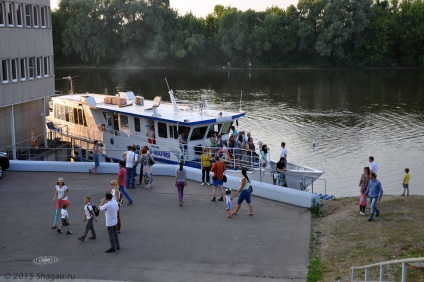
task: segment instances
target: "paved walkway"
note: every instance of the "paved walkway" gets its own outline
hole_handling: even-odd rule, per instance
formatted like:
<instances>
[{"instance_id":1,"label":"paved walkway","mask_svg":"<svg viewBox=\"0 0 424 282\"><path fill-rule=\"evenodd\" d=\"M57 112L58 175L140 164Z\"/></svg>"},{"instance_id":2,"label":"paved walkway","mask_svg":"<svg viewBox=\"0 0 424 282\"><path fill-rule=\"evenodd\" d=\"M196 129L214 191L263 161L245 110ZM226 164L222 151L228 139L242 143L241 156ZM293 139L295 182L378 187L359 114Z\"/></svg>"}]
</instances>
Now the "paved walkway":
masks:
<instances>
[{"instance_id":1,"label":"paved walkway","mask_svg":"<svg viewBox=\"0 0 424 282\"><path fill-rule=\"evenodd\" d=\"M121 250L111 254L104 253L109 246L104 214L100 214L99 220L95 225L98 240L77 241L86 226L83 222L83 197L92 196L92 203L98 205L105 192L109 191L109 180L116 178L112 175L92 175L80 173L29 173L6 171L0 182L0 227L0 281L20 281L7 278L7 272L14 278L16 274L26 275L75 275L75 281L96 280L141 281L229 281L305 281L307 274L311 220L309 210L255 197L251 198L256 214L252 217L247 215L247 204L243 203L239 214L232 219L227 219L223 202L210 203L212 187L190 181L186 187L183 208L179 205L173 177L155 177L152 190L146 190L139 186L129 192L135 203L131 206L123 206L121 211L122 229L120 236ZM59 234L51 229L54 216L54 207L51 202L54 192L54 186L58 177L63 177L70 190L69 197L71 204L69 210L72 235ZM53 256L58 258L57 262L41 266L33 263L34 259L43 256Z\"/></svg>"}]
</instances>

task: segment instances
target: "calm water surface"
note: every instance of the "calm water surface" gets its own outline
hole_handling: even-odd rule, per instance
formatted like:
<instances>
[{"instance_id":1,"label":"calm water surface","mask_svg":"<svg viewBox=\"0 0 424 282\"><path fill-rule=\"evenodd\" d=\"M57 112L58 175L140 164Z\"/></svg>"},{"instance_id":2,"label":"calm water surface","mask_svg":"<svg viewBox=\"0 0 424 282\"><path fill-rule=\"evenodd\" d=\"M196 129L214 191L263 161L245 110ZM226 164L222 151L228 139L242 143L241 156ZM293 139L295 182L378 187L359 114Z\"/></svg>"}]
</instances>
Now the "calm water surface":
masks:
<instances>
[{"instance_id":1,"label":"calm water surface","mask_svg":"<svg viewBox=\"0 0 424 282\"><path fill-rule=\"evenodd\" d=\"M359 190L358 186L363 167L368 165L368 156L373 155L379 167L378 178L382 183L385 194L400 195L404 168L409 167L411 176L410 193L424 195L424 72L412 70L376 70L356 71L320 70L224 70L93 70L57 69L56 78L73 75L75 92L114 93L118 91L130 90L149 99L160 94L165 101L169 101L166 84L164 78L166 77L179 100L197 101L200 96L208 98L210 103L218 108L236 110L240 109L240 97L243 92L241 107L247 114L239 123L239 129L251 131L255 142L261 140L271 148L272 159L278 159L281 141L286 142L289 161L326 171L322 178L326 180L327 193L338 196L357 196ZM56 90L66 93L70 90L68 82L57 79ZM314 192L324 192L324 181L319 181L314 187ZM317 148L313 151L310 144L316 140Z\"/></svg>"}]
</instances>

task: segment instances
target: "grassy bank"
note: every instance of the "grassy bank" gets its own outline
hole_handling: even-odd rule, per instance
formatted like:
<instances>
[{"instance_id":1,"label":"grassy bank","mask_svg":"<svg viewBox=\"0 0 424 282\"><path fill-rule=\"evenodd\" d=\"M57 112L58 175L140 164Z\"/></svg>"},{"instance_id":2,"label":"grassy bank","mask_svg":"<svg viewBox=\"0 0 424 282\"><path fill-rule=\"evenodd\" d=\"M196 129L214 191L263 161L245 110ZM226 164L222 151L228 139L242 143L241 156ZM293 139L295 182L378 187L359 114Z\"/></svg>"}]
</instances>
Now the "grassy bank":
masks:
<instances>
[{"instance_id":1,"label":"grassy bank","mask_svg":"<svg viewBox=\"0 0 424 282\"><path fill-rule=\"evenodd\" d=\"M357 197L346 198L330 201L324 201L320 211L320 217L314 217L312 221L311 252L311 263L308 281L350 281L351 275L350 267L367 265L379 262L407 258L424 257L424 196L411 196L407 197L393 196L383 196L383 200L377 203L382 214L372 222L367 222L370 211L370 204L367 207L365 216L359 214L359 206ZM400 265L385 267L385 281L400 281ZM408 270L408 281L424 281L424 269L418 270ZM379 268L370 269L369 280L378 280ZM360 280L364 278L363 272L358 272L355 277Z\"/></svg>"}]
</instances>

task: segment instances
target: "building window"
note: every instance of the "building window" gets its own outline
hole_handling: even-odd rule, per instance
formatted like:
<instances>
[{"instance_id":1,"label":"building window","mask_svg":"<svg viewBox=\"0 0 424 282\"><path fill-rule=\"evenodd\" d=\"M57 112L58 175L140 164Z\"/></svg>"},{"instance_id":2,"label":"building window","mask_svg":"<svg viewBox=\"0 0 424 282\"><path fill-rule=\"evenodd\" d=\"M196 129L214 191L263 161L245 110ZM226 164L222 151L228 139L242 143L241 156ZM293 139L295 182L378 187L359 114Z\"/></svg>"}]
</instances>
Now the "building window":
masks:
<instances>
[{"instance_id":1,"label":"building window","mask_svg":"<svg viewBox=\"0 0 424 282\"><path fill-rule=\"evenodd\" d=\"M17 22L17 26L19 27L23 27L23 13L22 4L16 4L16 8Z\"/></svg>"},{"instance_id":2,"label":"building window","mask_svg":"<svg viewBox=\"0 0 424 282\"><path fill-rule=\"evenodd\" d=\"M8 60L1 60L2 77L2 81L4 85L5 84L9 83L9 67Z\"/></svg>"},{"instance_id":3,"label":"building window","mask_svg":"<svg viewBox=\"0 0 424 282\"><path fill-rule=\"evenodd\" d=\"M44 57L44 77L48 77L49 75L49 57Z\"/></svg>"},{"instance_id":4,"label":"building window","mask_svg":"<svg viewBox=\"0 0 424 282\"><path fill-rule=\"evenodd\" d=\"M32 26L32 12L31 5L25 5L25 23L27 28L31 28Z\"/></svg>"},{"instance_id":5,"label":"building window","mask_svg":"<svg viewBox=\"0 0 424 282\"><path fill-rule=\"evenodd\" d=\"M46 11L46 7L42 7L40 8L41 16L41 24L42 28L46 28L47 22Z\"/></svg>"},{"instance_id":6,"label":"building window","mask_svg":"<svg viewBox=\"0 0 424 282\"><path fill-rule=\"evenodd\" d=\"M35 78L35 58L33 57L28 59L29 63L28 64L29 68L28 66L29 74L29 79L32 80Z\"/></svg>"},{"instance_id":7,"label":"building window","mask_svg":"<svg viewBox=\"0 0 424 282\"><path fill-rule=\"evenodd\" d=\"M5 4L4 2L0 2L0 26L5 26Z\"/></svg>"},{"instance_id":8,"label":"building window","mask_svg":"<svg viewBox=\"0 0 424 282\"><path fill-rule=\"evenodd\" d=\"M20 61L20 75L21 81L26 81L27 79L27 75L26 60L25 58L21 58Z\"/></svg>"},{"instance_id":9,"label":"building window","mask_svg":"<svg viewBox=\"0 0 424 282\"><path fill-rule=\"evenodd\" d=\"M18 80L18 59L13 59L11 60L12 74L12 80L13 82L17 82Z\"/></svg>"},{"instance_id":10,"label":"building window","mask_svg":"<svg viewBox=\"0 0 424 282\"><path fill-rule=\"evenodd\" d=\"M37 73L36 71L37 78L41 78L42 76L42 62L40 57L37 57L36 60L36 67Z\"/></svg>"},{"instance_id":11,"label":"building window","mask_svg":"<svg viewBox=\"0 0 424 282\"><path fill-rule=\"evenodd\" d=\"M9 27L13 27L14 25L14 5L13 3L9 3L8 6L8 25Z\"/></svg>"},{"instance_id":12,"label":"building window","mask_svg":"<svg viewBox=\"0 0 424 282\"><path fill-rule=\"evenodd\" d=\"M38 6L33 6L33 23L35 28L38 28L39 27L38 18L39 18L38 11Z\"/></svg>"}]
</instances>

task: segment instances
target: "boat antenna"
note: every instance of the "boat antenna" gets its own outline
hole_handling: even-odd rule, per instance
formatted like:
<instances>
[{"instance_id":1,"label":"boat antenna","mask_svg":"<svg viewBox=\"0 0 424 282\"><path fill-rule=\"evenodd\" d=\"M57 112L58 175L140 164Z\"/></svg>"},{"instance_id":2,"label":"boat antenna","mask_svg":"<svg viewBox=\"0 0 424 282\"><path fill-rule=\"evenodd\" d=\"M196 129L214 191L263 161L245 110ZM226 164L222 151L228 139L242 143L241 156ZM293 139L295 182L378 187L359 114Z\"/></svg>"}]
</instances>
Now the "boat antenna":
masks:
<instances>
[{"instance_id":1,"label":"boat antenna","mask_svg":"<svg viewBox=\"0 0 424 282\"><path fill-rule=\"evenodd\" d=\"M165 79L169 92L168 92L170 96L171 100L171 101L173 104L173 108L175 112L179 112L179 108L176 102L176 101L173 90L171 89L170 88L167 80L165 76Z\"/></svg>"},{"instance_id":2,"label":"boat antenna","mask_svg":"<svg viewBox=\"0 0 424 282\"><path fill-rule=\"evenodd\" d=\"M70 92L71 96L72 95L74 94L73 83L72 79L73 77L69 76L65 77L62 77L62 79L67 80L69 80L71 89ZM78 76L73 76L76 77Z\"/></svg>"}]
</instances>

